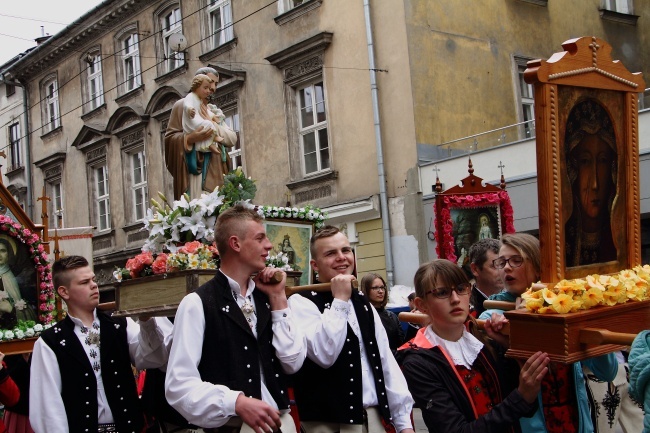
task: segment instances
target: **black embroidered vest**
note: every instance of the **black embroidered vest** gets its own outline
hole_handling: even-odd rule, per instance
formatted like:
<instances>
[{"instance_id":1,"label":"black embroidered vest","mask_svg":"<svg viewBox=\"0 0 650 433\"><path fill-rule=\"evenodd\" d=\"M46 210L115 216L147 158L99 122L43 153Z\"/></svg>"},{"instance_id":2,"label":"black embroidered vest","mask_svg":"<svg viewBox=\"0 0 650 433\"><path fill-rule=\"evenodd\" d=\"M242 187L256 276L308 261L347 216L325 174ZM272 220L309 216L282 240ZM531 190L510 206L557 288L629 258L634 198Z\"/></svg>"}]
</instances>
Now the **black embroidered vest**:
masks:
<instances>
[{"instance_id":1,"label":"black embroidered vest","mask_svg":"<svg viewBox=\"0 0 650 433\"><path fill-rule=\"evenodd\" d=\"M290 407L285 380L285 376L272 344L271 312L267 296L257 288L253 293L257 317L257 340L254 336L244 315L235 301L227 279L222 273L218 272L214 278L195 291L202 300L205 318L205 329L201 359L198 368L202 380L215 384L224 385L234 390L241 390L246 396L261 399L261 387L260 364L265 378L265 385L281 411Z\"/></svg>"},{"instance_id":2,"label":"black embroidered vest","mask_svg":"<svg viewBox=\"0 0 650 433\"><path fill-rule=\"evenodd\" d=\"M62 397L66 412L70 432L97 432L98 425L97 381L92 367L81 343L74 332L74 322L68 317L40 335L43 340L56 355L62 382ZM131 365L127 337L127 323L125 318L109 317L98 311L97 315L100 323L100 353L101 373L104 389L117 429L121 433L131 432L139 433L144 425L144 417L141 409Z\"/></svg>"},{"instance_id":3,"label":"black embroidered vest","mask_svg":"<svg viewBox=\"0 0 650 433\"><path fill-rule=\"evenodd\" d=\"M364 413L363 404L361 354L359 341L348 323L346 341L336 361L330 368L324 369L307 358L301 370L292 376L296 400L301 420L327 422L343 424L363 424ZM373 375L378 401L378 409L384 421L391 422L391 418L380 355L375 336L375 323L371 305L364 296L353 290L351 299L360 328L364 347ZM334 299L331 293L303 292L299 294L314 302L321 312L330 307Z\"/></svg>"}]
</instances>

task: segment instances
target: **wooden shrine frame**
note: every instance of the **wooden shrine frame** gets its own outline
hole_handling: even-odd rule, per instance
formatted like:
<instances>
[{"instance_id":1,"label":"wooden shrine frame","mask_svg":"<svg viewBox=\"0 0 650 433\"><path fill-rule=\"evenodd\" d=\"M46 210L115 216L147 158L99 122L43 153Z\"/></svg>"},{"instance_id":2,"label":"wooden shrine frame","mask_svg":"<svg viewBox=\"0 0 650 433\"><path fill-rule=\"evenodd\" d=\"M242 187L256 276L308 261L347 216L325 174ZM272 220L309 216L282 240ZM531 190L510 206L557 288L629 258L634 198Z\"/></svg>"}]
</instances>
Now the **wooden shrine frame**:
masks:
<instances>
[{"instance_id":1,"label":"wooden shrine frame","mask_svg":"<svg viewBox=\"0 0 650 433\"><path fill-rule=\"evenodd\" d=\"M49 246L46 236L47 231L45 225L35 225L4 185L0 183L0 238L5 239L5 245L9 244L14 251L12 257L14 261L11 272L18 287L22 301L28 303L19 308L17 304L13 305L13 311L31 309L34 313L35 319L26 318L21 320L33 320L42 326L52 321L56 312L54 291L52 286L50 269L47 257ZM0 351L6 355L11 354L30 352L37 337L38 329L22 334L14 333L15 325L12 327L2 326L0 330L2 337L0 344ZM7 336L7 331L11 331L11 338ZM16 324L19 317L17 313ZM28 304L33 303L33 307ZM29 287L25 286L30 283Z\"/></svg>"},{"instance_id":2,"label":"wooden shrine frame","mask_svg":"<svg viewBox=\"0 0 650 433\"><path fill-rule=\"evenodd\" d=\"M469 211L469 215L475 216L476 221L472 220L471 224L476 227L470 233L476 238L468 240L467 253L470 245L479 240L480 234L479 228L481 215L491 213L491 210L496 208L496 214L497 228L492 227L491 233L495 239L500 239L502 234L514 232L514 218L509 196L505 189L505 182L502 174L500 187L488 184L483 185L483 179L474 175L473 165L470 157L468 164L469 176L461 180L461 185L457 185L444 191L438 178L436 180L436 197L434 206L435 214L435 238L437 243L436 250L439 259L447 259L455 263L464 258L459 256L462 252L457 250L456 240L454 236L454 220L451 215L453 211ZM462 215L463 212L458 212L457 215ZM459 263L460 267L466 263Z\"/></svg>"},{"instance_id":3,"label":"wooden shrine frame","mask_svg":"<svg viewBox=\"0 0 650 433\"><path fill-rule=\"evenodd\" d=\"M642 92L645 86L639 73L631 73L618 61L611 61L611 45L596 37L583 37L566 41L562 45L565 51L556 53L548 61L539 60L529 61L524 79L535 86L535 105L539 208L539 234L541 246L541 279L546 283L554 283L566 278L581 278L589 274L613 273L641 263L640 240L639 165L638 144L638 92ZM583 135L596 135L594 126L605 136L612 155L611 174L613 185L609 186L612 198L608 200L607 217L610 222L600 225L598 241L604 243L609 239L609 230L616 254L591 264L580 265L581 256L573 265L568 263L565 249L572 239L587 239L585 232L574 227L571 222L573 212L587 214L584 210L585 204L576 203L576 176L572 169L575 159L571 154L578 145L594 149L595 145L574 144L578 129L577 122L584 126Z\"/></svg>"}]
</instances>

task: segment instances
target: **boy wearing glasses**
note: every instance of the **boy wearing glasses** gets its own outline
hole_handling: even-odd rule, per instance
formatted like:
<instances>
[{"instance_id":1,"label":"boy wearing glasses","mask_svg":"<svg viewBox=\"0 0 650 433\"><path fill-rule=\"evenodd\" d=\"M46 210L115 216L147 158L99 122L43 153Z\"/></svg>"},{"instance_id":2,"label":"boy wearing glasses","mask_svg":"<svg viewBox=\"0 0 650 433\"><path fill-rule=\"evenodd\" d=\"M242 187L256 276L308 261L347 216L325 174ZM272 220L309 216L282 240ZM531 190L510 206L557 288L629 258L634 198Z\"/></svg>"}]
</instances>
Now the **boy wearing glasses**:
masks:
<instances>
[{"instance_id":1,"label":"boy wearing glasses","mask_svg":"<svg viewBox=\"0 0 650 433\"><path fill-rule=\"evenodd\" d=\"M298 374L294 376L294 388L302 425L307 433L361 432L379 432L394 428L397 433L413 433L410 417L413 402L403 375L390 351L387 337L378 315L365 296L351 287L354 276L354 255L347 237L335 227L327 226L314 234L310 242L311 264L320 282L331 282L331 293L306 292L289 297L289 304L296 322L305 334L307 342L307 359Z\"/></svg>"}]
</instances>

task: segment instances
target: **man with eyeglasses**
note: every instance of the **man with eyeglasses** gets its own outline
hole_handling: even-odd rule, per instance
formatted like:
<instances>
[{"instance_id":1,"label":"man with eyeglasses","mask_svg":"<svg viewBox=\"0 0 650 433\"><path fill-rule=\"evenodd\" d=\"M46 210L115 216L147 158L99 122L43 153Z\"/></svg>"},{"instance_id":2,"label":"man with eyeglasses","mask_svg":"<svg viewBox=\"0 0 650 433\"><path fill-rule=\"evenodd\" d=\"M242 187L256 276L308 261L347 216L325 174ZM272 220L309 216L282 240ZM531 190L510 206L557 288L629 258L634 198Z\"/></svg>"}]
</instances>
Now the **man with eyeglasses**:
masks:
<instances>
[{"instance_id":1,"label":"man with eyeglasses","mask_svg":"<svg viewBox=\"0 0 650 433\"><path fill-rule=\"evenodd\" d=\"M472 245L469 250L469 256L470 268L475 279L470 298L470 306L475 315L478 316L484 311L483 302L490 296L499 293L504 287L503 281L492 261L498 258L500 243L497 239L486 238L480 240Z\"/></svg>"},{"instance_id":2,"label":"man with eyeglasses","mask_svg":"<svg viewBox=\"0 0 650 433\"><path fill-rule=\"evenodd\" d=\"M307 342L307 358L298 374L294 375L294 389L302 426L307 433L342 433L383 432L394 426L397 433L413 433L410 417L413 401L402 373L390 350L386 333L377 313L364 295L351 287L354 276L354 254L347 237L335 227L327 226L315 233L310 242L311 266L317 274L319 282L331 282L331 293L302 292L289 298L289 304L296 322L305 334Z\"/></svg>"}]
</instances>

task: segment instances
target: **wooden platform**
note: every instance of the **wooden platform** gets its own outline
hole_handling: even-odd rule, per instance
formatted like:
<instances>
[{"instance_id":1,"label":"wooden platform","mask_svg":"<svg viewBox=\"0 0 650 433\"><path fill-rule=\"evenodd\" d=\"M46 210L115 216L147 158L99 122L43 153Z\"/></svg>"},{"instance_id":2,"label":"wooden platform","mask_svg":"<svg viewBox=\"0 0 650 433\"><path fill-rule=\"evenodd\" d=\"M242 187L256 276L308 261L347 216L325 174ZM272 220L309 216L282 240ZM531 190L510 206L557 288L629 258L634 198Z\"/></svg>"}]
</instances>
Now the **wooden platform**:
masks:
<instances>
[{"instance_id":1,"label":"wooden platform","mask_svg":"<svg viewBox=\"0 0 650 433\"><path fill-rule=\"evenodd\" d=\"M199 287L213 278L216 270L187 270L177 272L124 281L116 285L116 316L136 316L140 315L159 316L174 316L178 306L185 295L194 291Z\"/></svg>"},{"instance_id":2,"label":"wooden platform","mask_svg":"<svg viewBox=\"0 0 650 433\"><path fill-rule=\"evenodd\" d=\"M547 352L553 361L565 363L571 363L624 349L626 346L615 344L582 343L588 339L580 333L584 329L602 329L614 332L635 334L646 329L650 329L650 300L639 302L630 302L610 307L599 307L575 313L561 314L537 314L522 310L506 311L505 315L510 322L510 348L505 355L510 357L526 359L536 352L541 351Z\"/></svg>"}]
</instances>

